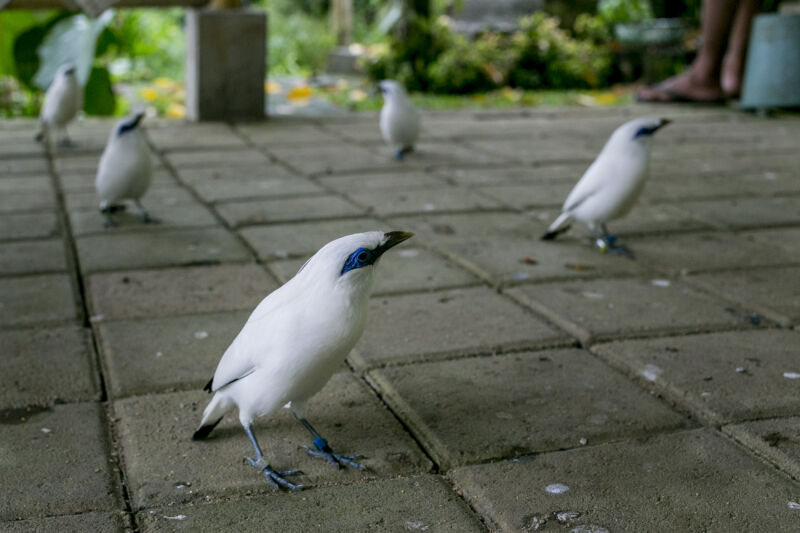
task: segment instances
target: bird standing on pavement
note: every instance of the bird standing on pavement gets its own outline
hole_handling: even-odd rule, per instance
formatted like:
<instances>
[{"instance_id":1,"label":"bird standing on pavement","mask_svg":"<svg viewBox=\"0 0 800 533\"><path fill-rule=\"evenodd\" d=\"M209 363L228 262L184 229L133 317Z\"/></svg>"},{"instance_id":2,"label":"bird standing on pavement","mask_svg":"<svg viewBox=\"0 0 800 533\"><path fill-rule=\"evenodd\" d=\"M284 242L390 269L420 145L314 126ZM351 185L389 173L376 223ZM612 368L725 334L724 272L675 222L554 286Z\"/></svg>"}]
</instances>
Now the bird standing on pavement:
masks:
<instances>
[{"instance_id":1,"label":"bird standing on pavement","mask_svg":"<svg viewBox=\"0 0 800 533\"><path fill-rule=\"evenodd\" d=\"M419 114L411 102L406 91L399 83L389 80L380 81L379 87L384 99L384 103L380 115L380 129L384 140L396 151L395 158L401 161L405 155L413 151L419 132L419 125L420 119Z\"/></svg>"},{"instance_id":2,"label":"bird standing on pavement","mask_svg":"<svg viewBox=\"0 0 800 533\"><path fill-rule=\"evenodd\" d=\"M628 213L642 192L647 175L649 156L653 135L671 121L667 119L641 118L629 121L616 129L598 156L569 194L562 208L562 212L543 235L541 240L550 240L569 229L573 219L585 222L594 236L596 245L603 251L607 250L624 255L630 254L626 247L615 244L616 238L608 233L606 222L622 217Z\"/></svg>"},{"instance_id":3,"label":"bird standing on pavement","mask_svg":"<svg viewBox=\"0 0 800 533\"><path fill-rule=\"evenodd\" d=\"M355 461L357 456L335 454L328 443L311 425L306 418L308 400L321 389L342 363L363 332L376 263L386 251L411 237L412 233L395 231L386 233L375 231L342 237L325 245L303 265L293 278L262 300L223 356L212 379L203 390L215 393L205 410L199 427L192 436L195 440L207 437L229 409L238 407L240 421L254 449L255 458L246 457L249 463L263 473L270 484L296 490L303 488L284 479L298 471L274 471L265 458L252 430L254 418L272 413L289 401L294 415L312 435L314 449L305 447L310 455L324 458L339 469L343 464L360 470L365 468Z\"/></svg>"},{"instance_id":4,"label":"bird standing on pavement","mask_svg":"<svg viewBox=\"0 0 800 533\"><path fill-rule=\"evenodd\" d=\"M148 148L140 128L144 113L140 112L123 119L115 124L100 160L95 184L100 203L100 210L106 218L106 228L117 225L111 218L112 213L126 209L122 201L128 199L133 200L139 209L142 220L146 223L157 222L157 219L151 218L139 201L149 187L152 174L152 165Z\"/></svg>"},{"instance_id":5,"label":"bird standing on pavement","mask_svg":"<svg viewBox=\"0 0 800 533\"><path fill-rule=\"evenodd\" d=\"M59 144L66 145L70 144L66 129L67 124L73 120L82 106L82 89L76 77L76 67L70 62L59 67L52 82L46 92L39 119L40 129L35 138L37 141L41 142L49 139L51 129L63 134Z\"/></svg>"}]
</instances>

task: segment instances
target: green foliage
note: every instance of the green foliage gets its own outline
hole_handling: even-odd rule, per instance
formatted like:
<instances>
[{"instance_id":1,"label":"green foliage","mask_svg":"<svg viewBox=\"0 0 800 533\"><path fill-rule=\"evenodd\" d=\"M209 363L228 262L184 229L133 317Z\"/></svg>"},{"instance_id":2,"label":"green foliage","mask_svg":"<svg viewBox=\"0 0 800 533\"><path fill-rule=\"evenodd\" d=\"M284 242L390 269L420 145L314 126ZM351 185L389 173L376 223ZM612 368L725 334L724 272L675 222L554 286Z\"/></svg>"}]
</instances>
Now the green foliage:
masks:
<instances>
[{"instance_id":1,"label":"green foliage","mask_svg":"<svg viewBox=\"0 0 800 533\"><path fill-rule=\"evenodd\" d=\"M107 34L102 35L98 43L98 57L107 54L115 59L109 62L110 68L116 79L123 81L133 81L150 80L156 77L167 77L180 80L183 76L185 49L185 37L181 27L183 20L183 9L147 9L125 10L118 13Z\"/></svg>"},{"instance_id":2,"label":"green foliage","mask_svg":"<svg viewBox=\"0 0 800 533\"><path fill-rule=\"evenodd\" d=\"M89 115L113 115L116 108L115 98L109 73L106 68L96 66L92 68L84 93L84 111Z\"/></svg>"},{"instance_id":3,"label":"green foliage","mask_svg":"<svg viewBox=\"0 0 800 533\"><path fill-rule=\"evenodd\" d=\"M508 39L497 34L488 33L473 42L460 35L454 36L451 44L429 67L427 72L430 82L429 90L438 93L469 93L490 91L503 84L508 72L517 59L517 51L507 46Z\"/></svg>"},{"instance_id":4,"label":"green foliage","mask_svg":"<svg viewBox=\"0 0 800 533\"><path fill-rule=\"evenodd\" d=\"M598 5L598 13L603 20L608 24L640 22L644 20L648 20L653 18L653 11L649 0L599 0Z\"/></svg>"}]
</instances>

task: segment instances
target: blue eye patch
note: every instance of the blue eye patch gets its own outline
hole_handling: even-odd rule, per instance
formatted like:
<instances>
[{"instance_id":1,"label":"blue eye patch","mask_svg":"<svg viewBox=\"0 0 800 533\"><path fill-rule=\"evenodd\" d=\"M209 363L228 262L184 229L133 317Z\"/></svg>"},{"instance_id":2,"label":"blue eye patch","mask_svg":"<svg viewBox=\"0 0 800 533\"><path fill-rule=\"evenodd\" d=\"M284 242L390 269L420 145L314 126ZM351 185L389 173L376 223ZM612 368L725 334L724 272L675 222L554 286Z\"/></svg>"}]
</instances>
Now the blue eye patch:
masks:
<instances>
[{"instance_id":1,"label":"blue eye patch","mask_svg":"<svg viewBox=\"0 0 800 533\"><path fill-rule=\"evenodd\" d=\"M656 126L650 127L644 126L640 128L639 128L633 138L637 138L641 136L647 135L651 135L657 131L660 127L661 126Z\"/></svg>"},{"instance_id":2,"label":"blue eye patch","mask_svg":"<svg viewBox=\"0 0 800 533\"><path fill-rule=\"evenodd\" d=\"M368 266L374 263L378 256L374 251L363 248L359 248L352 253L350 255L345 262L342 269L341 274L342 275L352 270Z\"/></svg>"}]
</instances>

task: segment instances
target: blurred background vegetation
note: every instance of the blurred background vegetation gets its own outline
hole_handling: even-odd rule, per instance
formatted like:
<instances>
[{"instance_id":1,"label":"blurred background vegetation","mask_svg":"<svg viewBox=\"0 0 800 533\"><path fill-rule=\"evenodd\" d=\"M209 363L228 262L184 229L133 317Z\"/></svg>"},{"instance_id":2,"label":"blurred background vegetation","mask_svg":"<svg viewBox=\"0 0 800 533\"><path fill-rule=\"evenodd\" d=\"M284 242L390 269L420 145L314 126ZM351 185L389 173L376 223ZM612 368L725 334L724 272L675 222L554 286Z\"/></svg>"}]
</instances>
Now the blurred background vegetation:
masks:
<instances>
[{"instance_id":1,"label":"blurred background vegetation","mask_svg":"<svg viewBox=\"0 0 800 533\"><path fill-rule=\"evenodd\" d=\"M372 79L395 78L418 94L414 99L429 107L536 105L580 102L615 103L627 93L617 85L640 77L643 71L624 54L637 47L621 38L618 29L626 24L638 27L657 17L681 17L681 28L697 28L701 0L604 0L582 13L570 12L569 2L544 2L554 7L520 18L515 32L487 30L469 34L455 32L451 18L459 13L463 0L353 0L353 41L358 44L362 78L324 77L329 55L337 45L330 21L331 0L255 0L251 6L269 13L268 71L271 82L264 85L268 93L283 93L291 101L320 97L334 104L359 109L372 109L381 103L369 90ZM36 116L45 89L58 65L68 59L78 63L81 79L86 85L86 114L123 114L133 106L147 105L163 117L183 117L184 17L183 9L126 9L106 12L95 20L81 14L52 11L0 11L0 116ZM664 75L679 70L692 53L694 33L684 31L671 35L669 59Z\"/></svg>"}]
</instances>

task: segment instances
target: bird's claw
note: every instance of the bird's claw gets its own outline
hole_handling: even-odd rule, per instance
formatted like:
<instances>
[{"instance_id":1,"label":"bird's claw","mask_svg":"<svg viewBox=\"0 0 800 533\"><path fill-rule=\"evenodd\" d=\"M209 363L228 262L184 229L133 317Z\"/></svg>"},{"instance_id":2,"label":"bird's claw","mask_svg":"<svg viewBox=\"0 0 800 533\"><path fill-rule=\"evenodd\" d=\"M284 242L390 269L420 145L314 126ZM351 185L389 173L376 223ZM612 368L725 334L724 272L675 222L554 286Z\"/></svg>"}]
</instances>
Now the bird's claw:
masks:
<instances>
[{"instance_id":1,"label":"bird's claw","mask_svg":"<svg viewBox=\"0 0 800 533\"><path fill-rule=\"evenodd\" d=\"M354 461L362 456L354 454L338 454L332 451L329 447L325 446L328 449L316 450L304 445L300 447L305 449L309 455L325 459L332 465L339 469L344 465L359 470L366 470L366 466Z\"/></svg>"},{"instance_id":2,"label":"bird's claw","mask_svg":"<svg viewBox=\"0 0 800 533\"><path fill-rule=\"evenodd\" d=\"M263 473L267 481L276 489L280 489L281 486L296 492L302 490L305 486L298 484L294 484L285 479L286 477L301 474L301 470L291 470L285 471L273 470L264 458L256 460L249 457L244 457L249 463Z\"/></svg>"},{"instance_id":3,"label":"bird's claw","mask_svg":"<svg viewBox=\"0 0 800 533\"><path fill-rule=\"evenodd\" d=\"M595 243L598 249L603 253L609 253L626 257L633 259L633 253L624 245L616 245L617 237L613 235L608 235L608 236L596 238Z\"/></svg>"}]
</instances>

